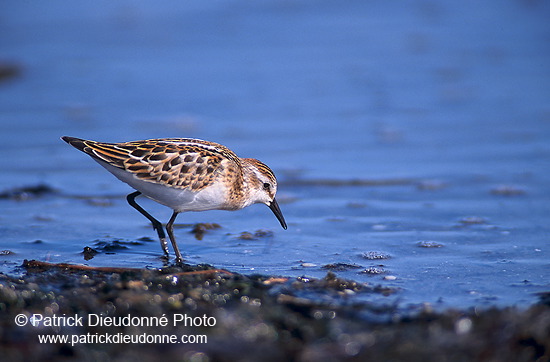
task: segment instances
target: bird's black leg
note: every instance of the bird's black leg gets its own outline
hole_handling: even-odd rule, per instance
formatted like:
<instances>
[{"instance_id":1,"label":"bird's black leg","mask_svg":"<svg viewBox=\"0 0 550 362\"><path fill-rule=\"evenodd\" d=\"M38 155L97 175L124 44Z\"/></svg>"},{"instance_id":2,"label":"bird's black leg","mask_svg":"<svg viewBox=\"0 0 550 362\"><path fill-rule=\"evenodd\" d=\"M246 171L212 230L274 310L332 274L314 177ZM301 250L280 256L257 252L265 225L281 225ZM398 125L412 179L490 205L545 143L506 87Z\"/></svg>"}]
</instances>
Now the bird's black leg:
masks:
<instances>
[{"instance_id":1,"label":"bird's black leg","mask_svg":"<svg viewBox=\"0 0 550 362\"><path fill-rule=\"evenodd\" d=\"M170 239L176 255L176 263L182 263L183 259L180 252L175 239L173 232L173 224L178 214L175 210L170 219L166 225L166 229L168 233Z\"/></svg>"},{"instance_id":2,"label":"bird's black leg","mask_svg":"<svg viewBox=\"0 0 550 362\"><path fill-rule=\"evenodd\" d=\"M138 191L135 191L127 196L128 203L143 215L152 222L153 228L157 231L161 246L165 255L168 256L169 254L166 238L162 224L156 219L152 216L139 205L136 203L135 198L142 193Z\"/></svg>"}]
</instances>

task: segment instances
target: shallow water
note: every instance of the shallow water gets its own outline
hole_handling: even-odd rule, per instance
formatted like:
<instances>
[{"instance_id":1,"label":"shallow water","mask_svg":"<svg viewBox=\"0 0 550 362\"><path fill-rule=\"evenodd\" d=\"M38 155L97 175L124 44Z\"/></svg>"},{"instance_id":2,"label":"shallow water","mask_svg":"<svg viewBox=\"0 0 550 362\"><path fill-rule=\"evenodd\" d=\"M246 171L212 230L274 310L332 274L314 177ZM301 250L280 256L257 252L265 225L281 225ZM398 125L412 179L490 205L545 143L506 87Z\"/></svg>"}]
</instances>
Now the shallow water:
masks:
<instances>
[{"instance_id":1,"label":"shallow water","mask_svg":"<svg viewBox=\"0 0 550 362\"><path fill-rule=\"evenodd\" d=\"M179 215L176 235L188 263L206 263L237 272L322 277L328 264L349 263L347 270L334 270L341 277L399 288L399 292L379 300L384 303L431 304L440 307L528 305L536 300L535 293L550 290L550 253L548 246L550 203L550 92L549 5L542 2L404 2L397 7L381 2L351 1L344 8L337 2L193 2L159 6L157 2L95 3L53 1L43 6L13 2L0 4L1 66L16 68L15 76L0 79L0 140L4 172L0 176L0 191L43 184L54 189L43 194L0 198L0 248L14 253L0 256L2 272L18 273L23 259L136 267L161 267L160 248L148 221L127 205L124 197L130 190L90 159L58 139L62 134L111 142L162 137L195 137L223 143L244 157L257 157L272 167L280 180L278 199L290 228L284 232L266 206L258 205L236 212L217 211ZM208 231L199 242L190 232L194 222L216 222L222 228ZM163 222L169 218L170 210L147 200L139 201ZM103 251L87 262L81 253L85 245ZM123 248L106 252L98 242L123 241ZM272 231L251 239L241 238L241 232ZM383 259L365 259L364 255L388 255Z\"/></svg>"}]
</instances>

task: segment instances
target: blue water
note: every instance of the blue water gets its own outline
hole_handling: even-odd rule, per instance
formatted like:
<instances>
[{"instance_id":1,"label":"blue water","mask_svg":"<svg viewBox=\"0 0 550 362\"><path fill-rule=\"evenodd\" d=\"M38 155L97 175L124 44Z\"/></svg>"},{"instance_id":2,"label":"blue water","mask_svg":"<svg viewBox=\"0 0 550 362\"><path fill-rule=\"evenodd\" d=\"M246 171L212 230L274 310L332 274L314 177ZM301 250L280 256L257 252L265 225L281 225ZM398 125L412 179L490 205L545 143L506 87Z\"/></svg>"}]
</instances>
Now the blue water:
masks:
<instances>
[{"instance_id":1,"label":"blue water","mask_svg":"<svg viewBox=\"0 0 550 362\"><path fill-rule=\"evenodd\" d=\"M237 0L204 2L110 1L50 1L46 4L5 1L0 6L0 65L15 65L20 75L0 81L0 150L3 156L0 191L45 183L59 192L23 201L0 199L0 249L14 252L0 257L3 272L18 273L23 259L137 267L161 267L160 246L156 240L85 261L81 253L85 246L95 247L97 241L131 241L156 235L145 219L125 203L124 195L132 191L87 157L58 139L64 135L107 141L122 141L162 137L195 137L223 143L243 157L256 157L271 166L280 179L278 198L290 228L284 232L266 206L256 205L238 212L215 212L180 214L177 238L188 263L207 263L237 272L322 277L328 272L321 266L332 263L358 264L361 268L335 272L343 278L400 288L399 292L381 301L452 307L529 305L537 300L535 293L550 290L550 66L550 5L545 2L404 1L397 4L378 1L274 1L250 2ZM222 228L208 232L200 242L189 231L195 222L217 222ZM165 222L172 211L144 199L140 203ZM239 234L262 229L272 231L273 235L244 241ZM372 251L390 255L389 259L369 260L361 255ZM372 275L359 272L374 266L383 273ZM421 242L434 242L442 247L422 248Z\"/></svg>"}]
</instances>

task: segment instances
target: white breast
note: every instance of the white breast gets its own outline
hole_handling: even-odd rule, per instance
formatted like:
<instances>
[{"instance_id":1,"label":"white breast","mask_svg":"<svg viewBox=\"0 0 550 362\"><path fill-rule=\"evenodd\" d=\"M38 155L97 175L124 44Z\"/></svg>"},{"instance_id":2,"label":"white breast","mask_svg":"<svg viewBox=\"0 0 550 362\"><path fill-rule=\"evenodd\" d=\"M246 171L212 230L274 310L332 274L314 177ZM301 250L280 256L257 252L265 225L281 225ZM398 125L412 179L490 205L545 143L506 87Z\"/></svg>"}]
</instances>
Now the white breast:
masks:
<instances>
[{"instance_id":1,"label":"white breast","mask_svg":"<svg viewBox=\"0 0 550 362\"><path fill-rule=\"evenodd\" d=\"M220 209L224 209L225 202L227 197L227 191L222 182L216 182L200 191L196 192L186 189L180 189L142 180L136 177L131 173L117 167L112 166L105 162L95 159L99 164L105 168L120 180L126 183L146 196L161 204L171 208L177 212L194 211L202 211Z\"/></svg>"}]
</instances>

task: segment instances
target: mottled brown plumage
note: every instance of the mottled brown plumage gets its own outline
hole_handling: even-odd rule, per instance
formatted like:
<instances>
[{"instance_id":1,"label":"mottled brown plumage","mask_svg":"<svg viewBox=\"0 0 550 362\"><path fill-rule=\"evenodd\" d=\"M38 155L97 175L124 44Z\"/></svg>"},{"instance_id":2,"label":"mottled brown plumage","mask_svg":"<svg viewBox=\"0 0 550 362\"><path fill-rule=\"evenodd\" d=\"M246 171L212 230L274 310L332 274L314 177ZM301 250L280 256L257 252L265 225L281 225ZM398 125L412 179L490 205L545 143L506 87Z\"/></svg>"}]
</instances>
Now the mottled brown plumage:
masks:
<instances>
[{"instance_id":1,"label":"mottled brown plumage","mask_svg":"<svg viewBox=\"0 0 550 362\"><path fill-rule=\"evenodd\" d=\"M141 193L150 198L174 209L174 213L166 227L177 256L177 260L182 261L172 231L172 225L178 213L186 211L200 211L216 209L237 210L255 203L264 203L270 207L286 230L286 224L275 199L277 184L275 176L268 166L255 159L239 157L225 146L215 143L196 139L180 138L155 139L118 143L109 143L86 140L70 137L62 137L63 140L92 157L118 178L138 190L127 197L129 203L152 222L159 235L163 249L167 254L167 249L162 225L133 201Z\"/></svg>"},{"instance_id":2,"label":"mottled brown plumage","mask_svg":"<svg viewBox=\"0 0 550 362\"><path fill-rule=\"evenodd\" d=\"M154 139L122 143L108 143L85 140L72 140L68 142L75 147L93 157L116 167L124 169L144 181L153 182L176 188L188 188L194 191L199 191L211 184L215 177L221 174L227 167L237 182L240 175L235 171L241 167L241 160L230 150L222 145L200 140L171 138L173 139Z\"/></svg>"}]
</instances>

